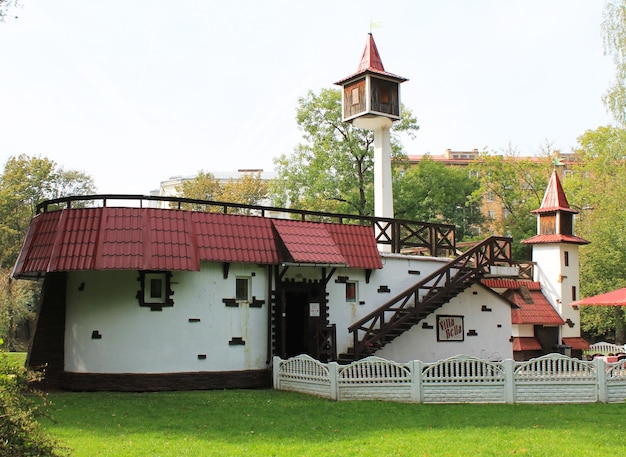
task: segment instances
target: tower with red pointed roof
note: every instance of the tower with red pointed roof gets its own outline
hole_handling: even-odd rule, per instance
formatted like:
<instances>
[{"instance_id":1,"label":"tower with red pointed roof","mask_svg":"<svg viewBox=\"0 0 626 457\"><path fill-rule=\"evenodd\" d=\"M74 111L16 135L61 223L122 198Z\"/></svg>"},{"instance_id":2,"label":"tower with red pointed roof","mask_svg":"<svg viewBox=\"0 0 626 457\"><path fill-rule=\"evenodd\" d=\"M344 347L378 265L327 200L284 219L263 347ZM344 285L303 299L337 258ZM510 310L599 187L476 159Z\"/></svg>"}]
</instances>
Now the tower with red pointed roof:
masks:
<instances>
[{"instance_id":1,"label":"tower with red pointed roof","mask_svg":"<svg viewBox=\"0 0 626 457\"><path fill-rule=\"evenodd\" d=\"M579 289L579 247L590 242L574 234L574 215L579 212L570 207L557 173L555 170L552 174L543 199L540 208L533 211L537 218L537 235L521 242L532 246L532 260L537 263L534 270L535 280L541 283L543 292L565 321L566 325L562 326L560 338L565 346L580 336L580 322L579 311L568 304L578 299Z\"/></svg>"},{"instance_id":2,"label":"tower with red pointed roof","mask_svg":"<svg viewBox=\"0 0 626 457\"><path fill-rule=\"evenodd\" d=\"M375 198L375 216L380 217L394 217L392 191L390 129L393 121L400 119L400 84L408 79L386 72L371 32L369 33L363 53L356 73L342 79L334 84L342 86L342 109L344 122L350 122L356 127L374 131L374 176Z\"/></svg>"}]
</instances>

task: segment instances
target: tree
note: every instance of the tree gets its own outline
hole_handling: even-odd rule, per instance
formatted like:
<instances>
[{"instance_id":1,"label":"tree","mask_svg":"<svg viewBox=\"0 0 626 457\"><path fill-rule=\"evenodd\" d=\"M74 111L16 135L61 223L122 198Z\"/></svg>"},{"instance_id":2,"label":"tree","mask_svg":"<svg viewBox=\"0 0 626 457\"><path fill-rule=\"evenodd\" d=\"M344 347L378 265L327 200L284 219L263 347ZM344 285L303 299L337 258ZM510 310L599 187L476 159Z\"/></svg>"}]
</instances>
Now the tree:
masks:
<instances>
[{"instance_id":1,"label":"tree","mask_svg":"<svg viewBox=\"0 0 626 457\"><path fill-rule=\"evenodd\" d=\"M602 26L605 54L611 55L616 69L615 81L609 87L603 98L603 102L614 118L621 125L626 127L626 1L622 0L617 2L610 2L605 5L604 16Z\"/></svg>"},{"instance_id":2,"label":"tree","mask_svg":"<svg viewBox=\"0 0 626 457\"><path fill-rule=\"evenodd\" d=\"M6 346L9 351L14 351L18 350L18 331L21 324L30 320L35 317L35 304L37 303L38 291L37 283L30 281L17 281L12 278L10 269L0 269L0 332L5 335L5 340Z\"/></svg>"},{"instance_id":3,"label":"tree","mask_svg":"<svg viewBox=\"0 0 626 457\"><path fill-rule=\"evenodd\" d=\"M573 177L564 182L565 189L580 212L576 228L579 235L590 241L590 245L582 247L580 253L581 273L581 296L592 296L626 286L626 225L624 195L626 195L626 130L607 126L585 132L578 140L579 146L575 151L576 158ZM611 335L622 344L626 341L626 324L623 310L619 307L583 307L581 315L583 330L598 335Z\"/></svg>"},{"instance_id":4,"label":"tree","mask_svg":"<svg viewBox=\"0 0 626 457\"><path fill-rule=\"evenodd\" d=\"M92 178L81 172L72 170L66 171L49 159L40 157L31 157L23 154L16 157L10 157L6 163L0 181L0 268L12 267L21 246L21 242L31 219L36 214L36 205L43 200L57 198L70 195L84 195L94 193L94 186Z\"/></svg>"},{"instance_id":5,"label":"tree","mask_svg":"<svg viewBox=\"0 0 626 457\"><path fill-rule=\"evenodd\" d=\"M456 225L456 236L458 240L464 240L477 234L476 228L480 227L482 220L479 204L475 201L470 201L471 194L477 190L479 185L477 181L468 179L467 170L454 167L449 167L434 161L431 157L427 157L408 169L398 180L396 187L394 207L396 217L405 219L428 222L449 223Z\"/></svg>"},{"instance_id":6,"label":"tree","mask_svg":"<svg viewBox=\"0 0 626 457\"><path fill-rule=\"evenodd\" d=\"M201 170L196 177L192 179L183 181L181 185L177 189L177 191L182 197L192 199L217 201L220 190L220 185L218 181L212 173ZM190 204L185 204L182 208L192 210L207 210L206 205Z\"/></svg>"},{"instance_id":7,"label":"tree","mask_svg":"<svg viewBox=\"0 0 626 457\"><path fill-rule=\"evenodd\" d=\"M271 191L278 205L302 209L364 215L371 215L373 211L373 132L356 128L352 124L342 122L341 91L337 89L323 89L317 94L311 91L304 97L299 99L296 120L303 133L304 143L299 144L291 155L282 155L273 161L279 177L271 183ZM404 132L411 136L418 130L417 122L409 109L403 107L401 120L395 123L392 129L393 133ZM392 158L397 165L406 157L397 136L392 135Z\"/></svg>"},{"instance_id":8,"label":"tree","mask_svg":"<svg viewBox=\"0 0 626 457\"><path fill-rule=\"evenodd\" d=\"M268 197L268 184L262 178L260 172L245 173L240 177L236 179L231 179L222 185L212 174L201 170L195 178L185 181L179 186L177 190L182 197L191 199L215 201L251 205L257 205ZM201 204L186 204L182 207L186 209L205 211L218 210L217 208ZM238 213L243 212L241 211L231 211Z\"/></svg>"},{"instance_id":9,"label":"tree","mask_svg":"<svg viewBox=\"0 0 626 457\"><path fill-rule=\"evenodd\" d=\"M9 158L0 177L0 274L3 278L0 282L0 334L5 336L10 349L14 348L17 328L32 316L38 292L37 284L32 282L24 283L10 280L10 272L15 262L28 226L36 211L36 205L43 200L57 198L70 195L82 195L94 193L94 187L92 178L78 171L61 169L55 162L45 158L22 155Z\"/></svg>"},{"instance_id":10,"label":"tree","mask_svg":"<svg viewBox=\"0 0 626 457\"><path fill-rule=\"evenodd\" d=\"M49 403L46 394L33 388L33 383L41 380L41 375L11 362L4 351L0 347L0 456L34 456L49 457L65 455L67 450L63 448L42 429L37 419L45 415L45 409ZM0 346L4 343L0 337Z\"/></svg>"},{"instance_id":11,"label":"tree","mask_svg":"<svg viewBox=\"0 0 626 457\"><path fill-rule=\"evenodd\" d=\"M257 205L267 198L269 185L266 181L262 180L260 171L255 173L246 173L238 179L231 179L221 187L219 198L221 201L244 204L251 205Z\"/></svg>"},{"instance_id":12,"label":"tree","mask_svg":"<svg viewBox=\"0 0 626 457\"><path fill-rule=\"evenodd\" d=\"M4 20L7 15L10 8L13 7L17 6L18 2L17 0L0 0L0 21L4 21Z\"/></svg>"},{"instance_id":13,"label":"tree","mask_svg":"<svg viewBox=\"0 0 626 457\"><path fill-rule=\"evenodd\" d=\"M532 212L540 207L550 175L554 167L554 161L546 154L535 159L527 158L520 158L516 150L510 149L503 154L494 154L482 153L478 159L470 166L470 171L478 178L479 186L472 196L471 201L478 204L485 199L494 201L498 205L502 206L503 218L491 220L491 231L496 235L512 236L514 242L512 248L512 257L520 260L529 258L528 248L519 242L536 234L536 219Z\"/></svg>"}]
</instances>

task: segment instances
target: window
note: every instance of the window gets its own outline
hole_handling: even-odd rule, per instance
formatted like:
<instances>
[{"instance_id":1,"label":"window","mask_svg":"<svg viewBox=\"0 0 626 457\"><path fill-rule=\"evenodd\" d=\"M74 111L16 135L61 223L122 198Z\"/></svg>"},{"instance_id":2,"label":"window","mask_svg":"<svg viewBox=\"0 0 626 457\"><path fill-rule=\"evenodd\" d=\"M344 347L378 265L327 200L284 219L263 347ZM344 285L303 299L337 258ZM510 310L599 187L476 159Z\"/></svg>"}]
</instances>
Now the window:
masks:
<instances>
[{"instance_id":1,"label":"window","mask_svg":"<svg viewBox=\"0 0 626 457\"><path fill-rule=\"evenodd\" d=\"M359 87L354 87L351 91L351 104L354 105L358 105L359 103Z\"/></svg>"},{"instance_id":2,"label":"window","mask_svg":"<svg viewBox=\"0 0 626 457\"><path fill-rule=\"evenodd\" d=\"M577 299L577 291L576 286L572 286L572 301L578 300Z\"/></svg>"},{"instance_id":3,"label":"window","mask_svg":"<svg viewBox=\"0 0 626 457\"><path fill-rule=\"evenodd\" d=\"M495 212L493 211L488 211L488 218L491 220L495 220Z\"/></svg>"},{"instance_id":4,"label":"window","mask_svg":"<svg viewBox=\"0 0 626 457\"><path fill-rule=\"evenodd\" d=\"M357 300L357 283L354 281L348 281L345 285L345 296L346 302L356 302Z\"/></svg>"},{"instance_id":5,"label":"window","mask_svg":"<svg viewBox=\"0 0 626 457\"><path fill-rule=\"evenodd\" d=\"M237 302L250 302L250 277L237 277L236 280L236 298L235 296Z\"/></svg>"},{"instance_id":6,"label":"window","mask_svg":"<svg viewBox=\"0 0 626 457\"><path fill-rule=\"evenodd\" d=\"M494 200L494 196L493 192L489 191L487 194L487 201L489 202L493 202Z\"/></svg>"},{"instance_id":7,"label":"window","mask_svg":"<svg viewBox=\"0 0 626 457\"><path fill-rule=\"evenodd\" d=\"M141 271L139 278L141 289L137 295L140 306L150 307L152 310L159 311L165 306L173 306L173 299L170 297L174 294L170 287L172 272L148 271Z\"/></svg>"},{"instance_id":8,"label":"window","mask_svg":"<svg viewBox=\"0 0 626 457\"><path fill-rule=\"evenodd\" d=\"M387 104L391 103L390 102L390 92L389 87L381 87L380 92L380 103Z\"/></svg>"}]
</instances>

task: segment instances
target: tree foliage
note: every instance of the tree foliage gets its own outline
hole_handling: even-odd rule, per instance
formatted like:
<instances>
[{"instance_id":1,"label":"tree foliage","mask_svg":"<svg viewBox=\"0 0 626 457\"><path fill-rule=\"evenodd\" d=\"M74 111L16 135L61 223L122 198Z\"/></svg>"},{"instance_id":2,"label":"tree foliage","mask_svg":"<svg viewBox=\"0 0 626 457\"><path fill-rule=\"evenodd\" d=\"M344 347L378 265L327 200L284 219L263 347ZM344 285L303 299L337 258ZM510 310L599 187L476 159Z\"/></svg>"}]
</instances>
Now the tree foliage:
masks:
<instances>
[{"instance_id":1,"label":"tree foliage","mask_svg":"<svg viewBox=\"0 0 626 457\"><path fill-rule=\"evenodd\" d=\"M602 26L605 54L612 56L615 67L615 79L610 85L607 91L603 97L603 102L614 118L621 126L626 126L626 1L622 0L615 2L609 2L605 5L604 16Z\"/></svg>"},{"instance_id":2,"label":"tree foliage","mask_svg":"<svg viewBox=\"0 0 626 457\"><path fill-rule=\"evenodd\" d=\"M50 437L43 430L37 420L44 415L48 400L44 393L33 388L33 384L41 379L41 375L18 365L9 360L6 353L0 349L0 455L8 457L22 457L27 456L48 457L66 455L65 451ZM3 341L0 337L0 347Z\"/></svg>"},{"instance_id":3,"label":"tree foliage","mask_svg":"<svg viewBox=\"0 0 626 457\"><path fill-rule=\"evenodd\" d=\"M517 151L510 149L502 154L482 153L478 159L470 166L470 170L476 175L480 186L474 193L471 200L477 204L486 200L492 200L502 205L503 218L490 221L492 234L509 236L513 238L512 256L517 259L529 259L528 248L519 242L536 234L536 219L532 211L540 207L550 175L554 167L552 159L547 155L535 158L522 158Z\"/></svg>"},{"instance_id":4,"label":"tree foliage","mask_svg":"<svg viewBox=\"0 0 626 457\"><path fill-rule=\"evenodd\" d=\"M256 205L268 198L268 183L262 179L260 172L245 173L240 177L236 179L231 179L225 183L220 183L218 179L211 173L201 170L195 178L183 182L177 190L182 197L191 199L215 201L251 205ZM217 210L221 210L218 208L195 203L182 206L187 209L206 211Z\"/></svg>"},{"instance_id":5,"label":"tree foliage","mask_svg":"<svg viewBox=\"0 0 626 457\"><path fill-rule=\"evenodd\" d=\"M81 172L73 170L65 170L49 159L36 156L32 157L23 154L8 159L0 179L0 267L5 268L13 266L20 248L22 240L31 219L36 214L36 205L46 199L52 199L72 195L85 195L94 193L94 186L92 178Z\"/></svg>"},{"instance_id":6,"label":"tree foliage","mask_svg":"<svg viewBox=\"0 0 626 457\"><path fill-rule=\"evenodd\" d=\"M482 217L479 204L475 201L471 201L470 197L478 188L478 181L469 179L467 170L455 167L449 167L434 161L431 157L426 157L407 170L399 177L395 187L394 203L395 215L399 218L427 222L449 223L456 225L456 235L458 240L464 240L478 234L477 228L482 224Z\"/></svg>"},{"instance_id":7,"label":"tree foliage","mask_svg":"<svg viewBox=\"0 0 626 457\"><path fill-rule=\"evenodd\" d=\"M614 127L604 126L592 131L588 131L578 138L579 147L575 150L576 158L573 177L564 182L570 201L580 211L576 227L577 233L592 243L581 248L580 255L581 296L592 296L626 286L626 203L624 199L626 192L626 130ZM582 313L582 324L584 330L602 334L610 333L623 343L626 338L624 331L625 326L623 309L613 307L584 307Z\"/></svg>"},{"instance_id":8,"label":"tree foliage","mask_svg":"<svg viewBox=\"0 0 626 457\"><path fill-rule=\"evenodd\" d=\"M6 346L9 351L14 351L18 349L18 332L20 325L34 318L35 312L35 306L38 300L39 292L38 283L31 281L17 281L12 278L10 269L0 269L0 334L5 335L5 342Z\"/></svg>"},{"instance_id":9,"label":"tree foliage","mask_svg":"<svg viewBox=\"0 0 626 457\"><path fill-rule=\"evenodd\" d=\"M14 348L16 329L31 316L36 302L37 292L36 284L10 280L10 271L15 262L28 226L36 211L36 205L43 200L57 198L70 195L82 195L94 193L94 186L91 177L74 170L65 170L47 158L21 155L9 158L0 177L0 273L3 277L0 281L0 335L5 336L10 349Z\"/></svg>"},{"instance_id":10,"label":"tree foliage","mask_svg":"<svg viewBox=\"0 0 626 457\"><path fill-rule=\"evenodd\" d=\"M0 0L0 22L4 21L4 20L8 14L9 9L16 6L19 3L18 0Z\"/></svg>"},{"instance_id":11,"label":"tree foliage","mask_svg":"<svg viewBox=\"0 0 626 457\"><path fill-rule=\"evenodd\" d=\"M271 191L278 205L302 209L364 215L371 215L373 211L373 132L356 128L352 124L342 122L341 91L337 89L322 89L319 93L309 92L306 96L299 99L296 120L303 133L304 142L298 145L291 155L284 154L274 160L278 178L272 182ZM410 110L403 107L401 120L393 124L392 133L404 132L412 136L418 129L417 122ZM395 163L400 163L405 157L400 143L396 135L392 135L391 154Z\"/></svg>"}]
</instances>

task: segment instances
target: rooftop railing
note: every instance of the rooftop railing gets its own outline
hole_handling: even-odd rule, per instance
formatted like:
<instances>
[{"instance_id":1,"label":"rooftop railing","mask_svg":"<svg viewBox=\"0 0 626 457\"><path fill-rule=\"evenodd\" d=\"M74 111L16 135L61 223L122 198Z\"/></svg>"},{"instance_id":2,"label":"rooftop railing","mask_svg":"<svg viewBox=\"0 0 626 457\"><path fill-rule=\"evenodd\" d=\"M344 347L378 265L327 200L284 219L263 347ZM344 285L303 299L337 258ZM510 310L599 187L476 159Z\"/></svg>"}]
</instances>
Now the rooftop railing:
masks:
<instances>
[{"instance_id":1,"label":"rooftop railing","mask_svg":"<svg viewBox=\"0 0 626 457\"><path fill-rule=\"evenodd\" d=\"M179 197L134 195L128 194L100 194L63 197L44 201L37 205L37 214L66 209L109 207L131 207L216 212L227 214L235 214L316 222L324 222L342 224L354 224L372 227L378 244L388 246L387 250L392 253L415 252L423 253L433 256L454 256L456 252L455 227L450 224L427 223L400 219L305 210L194 199Z\"/></svg>"}]
</instances>

